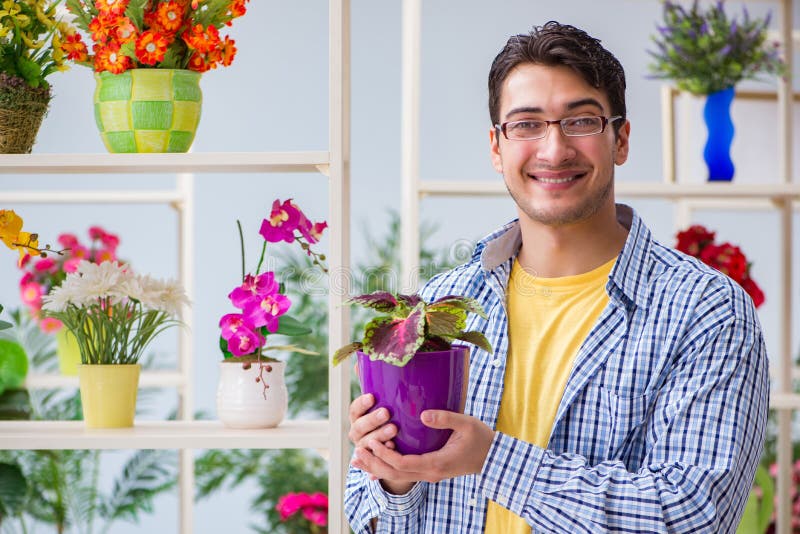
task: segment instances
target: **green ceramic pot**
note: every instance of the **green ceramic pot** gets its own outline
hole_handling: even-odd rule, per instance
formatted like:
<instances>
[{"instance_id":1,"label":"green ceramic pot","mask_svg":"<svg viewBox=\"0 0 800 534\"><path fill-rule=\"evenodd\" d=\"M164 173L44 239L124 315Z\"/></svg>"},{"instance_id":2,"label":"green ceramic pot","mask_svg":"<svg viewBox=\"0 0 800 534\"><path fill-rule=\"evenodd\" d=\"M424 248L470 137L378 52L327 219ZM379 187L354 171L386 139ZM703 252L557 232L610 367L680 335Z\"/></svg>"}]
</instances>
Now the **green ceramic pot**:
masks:
<instances>
[{"instance_id":1,"label":"green ceramic pot","mask_svg":"<svg viewBox=\"0 0 800 534\"><path fill-rule=\"evenodd\" d=\"M108 151L114 153L144 153L187 152L191 146L200 119L202 94L199 84L201 73L180 69L131 69L118 75L107 72L95 73L96 89L94 96L95 119L103 141Z\"/></svg>"}]
</instances>

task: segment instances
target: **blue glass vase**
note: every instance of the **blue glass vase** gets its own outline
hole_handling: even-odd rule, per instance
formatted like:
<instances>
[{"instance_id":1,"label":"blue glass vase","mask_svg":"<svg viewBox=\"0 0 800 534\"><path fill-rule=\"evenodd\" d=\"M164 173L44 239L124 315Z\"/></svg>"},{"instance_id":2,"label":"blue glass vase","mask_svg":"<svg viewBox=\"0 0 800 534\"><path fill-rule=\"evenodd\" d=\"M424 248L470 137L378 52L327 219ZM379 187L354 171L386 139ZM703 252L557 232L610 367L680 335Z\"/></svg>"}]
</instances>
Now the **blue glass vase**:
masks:
<instances>
[{"instance_id":1,"label":"blue glass vase","mask_svg":"<svg viewBox=\"0 0 800 534\"><path fill-rule=\"evenodd\" d=\"M704 158L709 172L708 181L731 181L734 175L735 168L730 155L730 149L734 134L734 125L731 119L730 109L734 94L734 87L729 88L707 95L704 111L704 118L708 132L708 136L704 151Z\"/></svg>"}]
</instances>

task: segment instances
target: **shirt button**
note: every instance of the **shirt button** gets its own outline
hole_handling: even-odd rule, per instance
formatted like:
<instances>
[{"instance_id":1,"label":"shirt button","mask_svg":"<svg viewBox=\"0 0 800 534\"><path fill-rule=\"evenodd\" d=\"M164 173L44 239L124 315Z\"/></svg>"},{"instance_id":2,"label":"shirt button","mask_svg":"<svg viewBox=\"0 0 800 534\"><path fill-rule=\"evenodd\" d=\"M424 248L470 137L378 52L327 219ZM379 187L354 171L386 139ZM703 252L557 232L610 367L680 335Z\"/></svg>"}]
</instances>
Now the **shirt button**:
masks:
<instances>
[{"instance_id":1,"label":"shirt button","mask_svg":"<svg viewBox=\"0 0 800 534\"><path fill-rule=\"evenodd\" d=\"M498 366L499 368L502 364L502 362L500 359L496 359L492 361L492 365L497 368Z\"/></svg>"},{"instance_id":2,"label":"shirt button","mask_svg":"<svg viewBox=\"0 0 800 534\"><path fill-rule=\"evenodd\" d=\"M474 507L478 504L477 503L476 499L472 498L474 499L469 499L468 503L467 503L469 507Z\"/></svg>"}]
</instances>

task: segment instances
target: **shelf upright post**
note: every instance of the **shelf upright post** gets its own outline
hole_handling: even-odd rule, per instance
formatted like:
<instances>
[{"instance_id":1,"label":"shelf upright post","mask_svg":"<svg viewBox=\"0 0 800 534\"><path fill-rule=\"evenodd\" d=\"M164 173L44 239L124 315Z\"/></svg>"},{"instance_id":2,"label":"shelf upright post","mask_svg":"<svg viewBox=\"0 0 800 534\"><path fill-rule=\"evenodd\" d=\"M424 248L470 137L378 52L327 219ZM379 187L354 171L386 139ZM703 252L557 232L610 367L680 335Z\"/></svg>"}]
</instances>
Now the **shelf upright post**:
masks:
<instances>
[{"instance_id":1,"label":"shelf upright post","mask_svg":"<svg viewBox=\"0 0 800 534\"><path fill-rule=\"evenodd\" d=\"M419 188L420 106L420 82L421 0L402 0L402 92L401 125L401 269L397 290L408 293L416 292L419 282L419 261L420 253L419 230L420 192Z\"/></svg>"},{"instance_id":2,"label":"shelf upright post","mask_svg":"<svg viewBox=\"0 0 800 534\"><path fill-rule=\"evenodd\" d=\"M778 106L779 172L783 183L791 183L793 163L792 159L793 129L793 87L792 78L794 46L792 0L781 0L780 33L783 44L784 59L788 66L786 76L778 82ZM780 206L782 246L782 263L781 276L782 280L781 309L782 324L777 383L779 394L792 394L792 370L793 364L791 356L792 320L792 229L793 207L790 199L784 199ZM790 534L792 530L792 514L791 497L793 453L792 434L792 409L778 409L777 467L778 471L776 492L778 505L776 516L776 529L778 534Z\"/></svg>"},{"instance_id":3,"label":"shelf upright post","mask_svg":"<svg viewBox=\"0 0 800 534\"><path fill-rule=\"evenodd\" d=\"M329 355L349 341L349 309L342 304L350 292L350 54L350 0L329 0L329 151L329 220L330 224L329 269ZM328 484L329 506L329 524L332 532L349 532L343 504L345 481L349 463L350 449L346 438L349 424L348 413L350 398L350 378L351 364L342 364L336 367L329 364L329 480Z\"/></svg>"},{"instance_id":4,"label":"shelf upright post","mask_svg":"<svg viewBox=\"0 0 800 534\"><path fill-rule=\"evenodd\" d=\"M194 301L194 179L194 174L182 173L176 176L176 187L182 199L177 207L178 217L179 250L178 267L180 280L186 292L190 302ZM191 306L184 306L181 312L182 325L179 331L178 348L179 359L178 364L178 371L183 380L177 390L179 399L178 416L181 421L192 421L194 416L193 382L191 373L193 348L192 339L193 312ZM194 506L194 450L181 448L178 452L179 458L179 496L180 500L179 531L183 534L192 534L194 530L193 526Z\"/></svg>"}]
</instances>

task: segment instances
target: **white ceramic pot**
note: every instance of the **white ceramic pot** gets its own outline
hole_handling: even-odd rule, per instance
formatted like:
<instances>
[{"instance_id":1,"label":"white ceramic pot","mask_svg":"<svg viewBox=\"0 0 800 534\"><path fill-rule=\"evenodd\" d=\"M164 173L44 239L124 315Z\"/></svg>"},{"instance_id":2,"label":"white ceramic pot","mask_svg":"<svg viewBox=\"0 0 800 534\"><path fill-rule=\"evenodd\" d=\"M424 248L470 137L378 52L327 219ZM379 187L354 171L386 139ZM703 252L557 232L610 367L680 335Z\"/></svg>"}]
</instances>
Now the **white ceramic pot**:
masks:
<instances>
[{"instance_id":1,"label":"white ceramic pot","mask_svg":"<svg viewBox=\"0 0 800 534\"><path fill-rule=\"evenodd\" d=\"M288 397L284 376L285 362L259 362L221 361L219 365L220 373L217 394L217 414L220 421L226 426L232 428L271 428L276 426L284 419L288 405Z\"/></svg>"}]
</instances>

